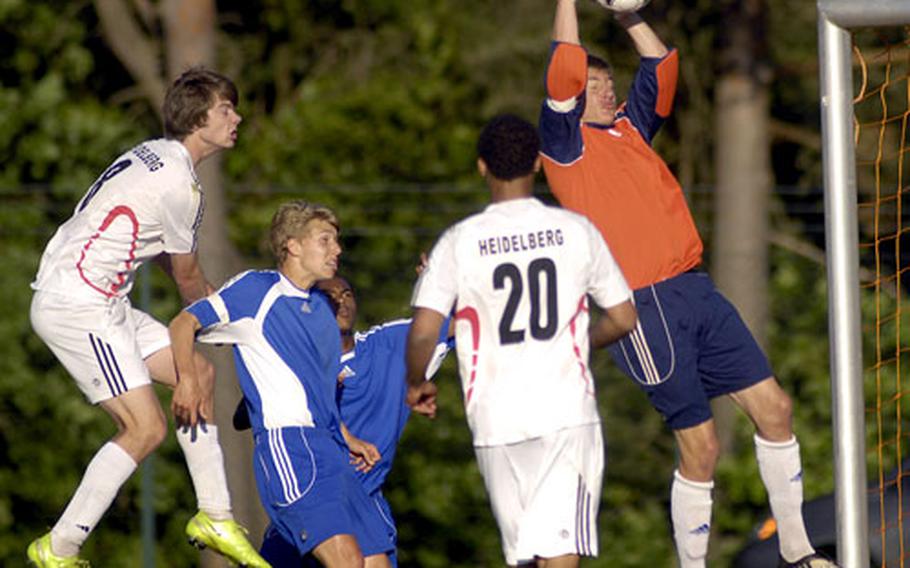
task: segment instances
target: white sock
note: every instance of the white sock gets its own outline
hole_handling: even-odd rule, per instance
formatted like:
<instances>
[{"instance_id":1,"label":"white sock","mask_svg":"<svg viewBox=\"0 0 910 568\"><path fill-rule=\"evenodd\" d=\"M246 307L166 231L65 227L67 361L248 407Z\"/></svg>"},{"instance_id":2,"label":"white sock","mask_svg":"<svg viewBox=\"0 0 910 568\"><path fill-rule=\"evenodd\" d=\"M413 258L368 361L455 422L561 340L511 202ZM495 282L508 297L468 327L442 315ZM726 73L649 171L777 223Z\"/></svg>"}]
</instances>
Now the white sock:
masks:
<instances>
[{"instance_id":1,"label":"white sock","mask_svg":"<svg viewBox=\"0 0 910 568\"><path fill-rule=\"evenodd\" d=\"M86 469L80 484L63 513L51 532L51 549L57 556L72 556L77 555L82 545L113 501L120 488L137 468L137 463L120 446L113 442L107 442L95 455Z\"/></svg>"},{"instance_id":2,"label":"white sock","mask_svg":"<svg viewBox=\"0 0 910 568\"><path fill-rule=\"evenodd\" d=\"M807 536L802 514L803 493L802 470L798 443L795 436L786 442L771 442L763 439L756 434L754 438L758 463L761 477L768 493L771 511L776 523L782 557L790 563L814 552Z\"/></svg>"},{"instance_id":3,"label":"white sock","mask_svg":"<svg viewBox=\"0 0 910 568\"><path fill-rule=\"evenodd\" d=\"M233 518L231 510L231 501L226 476L222 451L219 443L217 426L207 424L205 432L198 426L195 433L178 428L177 433L177 440L183 451L196 494L199 509L207 514L214 520L228 520Z\"/></svg>"},{"instance_id":4,"label":"white sock","mask_svg":"<svg viewBox=\"0 0 910 568\"><path fill-rule=\"evenodd\" d=\"M671 491L671 514L677 551L681 568L704 568L707 554L711 519L713 481L705 482L692 481L683 477L678 470L675 470Z\"/></svg>"}]
</instances>

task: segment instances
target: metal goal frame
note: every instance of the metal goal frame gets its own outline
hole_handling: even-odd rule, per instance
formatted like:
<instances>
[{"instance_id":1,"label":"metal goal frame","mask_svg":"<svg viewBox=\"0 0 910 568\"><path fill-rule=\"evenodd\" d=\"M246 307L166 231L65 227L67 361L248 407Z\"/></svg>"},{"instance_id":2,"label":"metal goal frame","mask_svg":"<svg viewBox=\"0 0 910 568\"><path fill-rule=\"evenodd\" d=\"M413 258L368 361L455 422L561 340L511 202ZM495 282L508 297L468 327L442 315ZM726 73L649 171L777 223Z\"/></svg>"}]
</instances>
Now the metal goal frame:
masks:
<instances>
[{"instance_id":1,"label":"metal goal frame","mask_svg":"<svg viewBox=\"0 0 910 568\"><path fill-rule=\"evenodd\" d=\"M822 124L823 161L830 357L835 468L836 521L839 564L845 568L865 568L869 562L868 519L866 487L865 437L860 305L856 165L853 131L853 94L851 29L862 27L889 27L910 24L910 3L906 0L818 0L818 48L820 68L820 101Z\"/></svg>"}]
</instances>

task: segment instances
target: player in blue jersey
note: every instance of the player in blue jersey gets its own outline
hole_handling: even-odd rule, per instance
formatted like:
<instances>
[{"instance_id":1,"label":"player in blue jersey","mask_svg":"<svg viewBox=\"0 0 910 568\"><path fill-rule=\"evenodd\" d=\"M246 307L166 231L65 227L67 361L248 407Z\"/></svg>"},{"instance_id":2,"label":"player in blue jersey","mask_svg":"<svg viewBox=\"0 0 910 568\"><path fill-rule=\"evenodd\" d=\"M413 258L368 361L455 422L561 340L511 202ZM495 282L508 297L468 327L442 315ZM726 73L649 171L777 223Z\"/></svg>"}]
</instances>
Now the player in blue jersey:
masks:
<instances>
[{"instance_id":1,"label":"player in blue jersey","mask_svg":"<svg viewBox=\"0 0 910 568\"><path fill-rule=\"evenodd\" d=\"M341 250L338 241L338 220L330 209L301 201L283 204L273 218L269 236L271 248L278 262L278 270L248 271L233 278L217 292L189 306L169 324L179 380L195 381L193 363L194 341L233 344L238 378L247 403L254 435L254 468L261 501L274 527L301 555L311 552L325 567L363 566L365 555L382 557L391 550L384 533L375 529L376 511L348 463L348 450L335 401L336 382L340 370L341 344L333 308L325 295L312 287L316 281L334 276ZM349 447L370 465L374 459L353 445Z\"/></svg>"},{"instance_id":2,"label":"player in blue jersey","mask_svg":"<svg viewBox=\"0 0 910 568\"><path fill-rule=\"evenodd\" d=\"M370 469L358 468L357 475L380 514L381 530L386 532L388 540L393 546L397 543L397 532L389 505L382 493L382 486L391 469L398 443L410 414L410 408L406 405L405 364L404 353L411 319L394 320L372 328L366 332L353 332L358 308L352 286L341 276L320 281L315 285L333 301L342 343L341 367L337 397L342 420L352 435L375 444L382 457ZM264 558L275 566L294 565L300 557L296 548L282 538L279 531L268 527L261 551ZM434 358L427 370L427 377L432 376L451 346L444 335L437 345ZM240 429L249 428L245 402L241 401L235 414L235 425ZM389 556L391 563L397 567L397 559L394 550ZM445 335L449 335L448 326L444 325Z\"/></svg>"}]
</instances>

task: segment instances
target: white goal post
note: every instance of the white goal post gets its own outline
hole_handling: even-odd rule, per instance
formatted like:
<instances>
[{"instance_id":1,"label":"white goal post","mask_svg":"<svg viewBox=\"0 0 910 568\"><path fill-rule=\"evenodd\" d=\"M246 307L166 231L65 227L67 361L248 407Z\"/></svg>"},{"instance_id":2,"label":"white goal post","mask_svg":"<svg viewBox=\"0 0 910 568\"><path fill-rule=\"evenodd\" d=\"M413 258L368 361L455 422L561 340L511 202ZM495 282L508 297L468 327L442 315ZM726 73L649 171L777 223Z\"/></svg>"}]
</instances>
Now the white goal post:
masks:
<instances>
[{"instance_id":1,"label":"white goal post","mask_svg":"<svg viewBox=\"0 0 910 568\"><path fill-rule=\"evenodd\" d=\"M851 29L861 27L892 27L910 23L910 0L818 0L818 45L820 68L820 99L822 124L829 330L835 466L837 541L839 564L845 568L864 568L869 566L868 518L866 486L864 405L860 317L856 161L853 134L853 94Z\"/></svg>"}]
</instances>

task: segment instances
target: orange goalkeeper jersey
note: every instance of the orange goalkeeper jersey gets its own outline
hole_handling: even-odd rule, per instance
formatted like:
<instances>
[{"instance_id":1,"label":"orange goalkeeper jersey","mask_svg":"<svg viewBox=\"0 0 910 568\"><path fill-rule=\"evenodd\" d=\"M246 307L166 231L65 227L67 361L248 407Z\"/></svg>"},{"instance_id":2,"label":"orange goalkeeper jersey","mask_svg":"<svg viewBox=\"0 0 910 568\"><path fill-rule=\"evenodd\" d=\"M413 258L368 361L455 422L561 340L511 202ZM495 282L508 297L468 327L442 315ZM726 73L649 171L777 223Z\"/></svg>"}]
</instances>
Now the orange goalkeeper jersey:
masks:
<instances>
[{"instance_id":1,"label":"orange goalkeeper jersey","mask_svg":"<svg viewBox=\"0 0 910 568\"><path fill-rule=\"evenodd\" d=\"M679 183L649 142L670 112L675 91L678 68L677 52L673 50L662 58L643 58L626 101L620 108L612 125L583 124L581 120L584 110L587 73L587 54L581 46L554 42L547 73L547 98L542 107L540 122L544 168L551 190L564 207L586 215L602 233L631 287L637 289L677 275L701 264L703 246Z\"/></svg>"}]
</instances>

